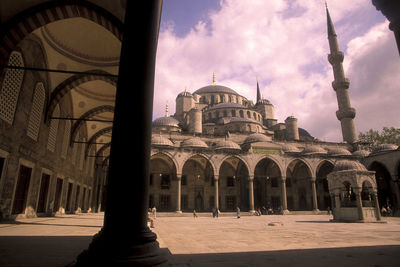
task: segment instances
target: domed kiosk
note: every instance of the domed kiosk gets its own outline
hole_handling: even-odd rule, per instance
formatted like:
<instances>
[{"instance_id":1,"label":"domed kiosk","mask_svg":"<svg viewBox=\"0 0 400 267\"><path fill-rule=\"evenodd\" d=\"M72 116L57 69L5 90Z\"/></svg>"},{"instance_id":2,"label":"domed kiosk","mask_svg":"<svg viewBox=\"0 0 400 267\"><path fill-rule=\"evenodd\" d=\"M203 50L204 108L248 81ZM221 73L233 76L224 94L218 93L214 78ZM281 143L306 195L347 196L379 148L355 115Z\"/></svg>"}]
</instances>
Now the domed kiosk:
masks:
<instances>
[{"instance_id":1,"label":"domed kiosk","mask_svg":"<svg viewBox=\"0 0 400 267\"><path fill-rule=\"evenodd\" d=\"M377 188L374 171L368 171L364 165L358 161L345 159L337 161L331 173L327 175L329 190L332 201L333 221L356 222L372 222L381 221L381 217L380 213L379 204L377 197Z\"/></svg>"}]
</instances>

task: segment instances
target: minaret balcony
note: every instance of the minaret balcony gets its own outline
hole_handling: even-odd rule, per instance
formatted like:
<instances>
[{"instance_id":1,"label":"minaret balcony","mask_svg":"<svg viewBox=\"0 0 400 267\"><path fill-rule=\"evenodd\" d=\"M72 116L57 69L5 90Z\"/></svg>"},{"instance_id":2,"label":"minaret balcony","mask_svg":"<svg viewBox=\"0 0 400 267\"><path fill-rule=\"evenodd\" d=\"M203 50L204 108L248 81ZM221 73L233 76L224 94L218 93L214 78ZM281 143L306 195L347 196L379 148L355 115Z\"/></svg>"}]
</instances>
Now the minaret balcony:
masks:
<instances>
[{"instance_id":1,"label":"minaret balcony","mask_svg":"<svg viewBox=\"0 0 400 267\"><path fill-rule=\"evenodd\" d=\"M344 53L341 51L338 51L334 52L330 54L328 54L328 60L331 65L337 64L338 63L342 63L344 59Z\"/></svg>"},{"instance_id":2,"label":"minaret balcony","mask_svg":"<svg viewBox=\"0 0 400 267\"><path fill-rule=\"evenodd\" d=\"M340 110L336 111L336 115L338 119L338 120L342 120L343 118L347 118L354 119L356 114L356 110L354 108L350 107L348 108L338 109Z\"/></svg>"},{"instance_id":3,"label":"minaret balcony","mask_svg":"<svg viewBox=\"0 0 400 267\"><path fill-rule=\"evenodd\" d=\"M335 91L339 89L348 89L350 84L350 83L349 79L345 78L343 79L345 80L341 80L337 81L336 80L332 82L332 86Z\"/></svg>"}]
</instances>

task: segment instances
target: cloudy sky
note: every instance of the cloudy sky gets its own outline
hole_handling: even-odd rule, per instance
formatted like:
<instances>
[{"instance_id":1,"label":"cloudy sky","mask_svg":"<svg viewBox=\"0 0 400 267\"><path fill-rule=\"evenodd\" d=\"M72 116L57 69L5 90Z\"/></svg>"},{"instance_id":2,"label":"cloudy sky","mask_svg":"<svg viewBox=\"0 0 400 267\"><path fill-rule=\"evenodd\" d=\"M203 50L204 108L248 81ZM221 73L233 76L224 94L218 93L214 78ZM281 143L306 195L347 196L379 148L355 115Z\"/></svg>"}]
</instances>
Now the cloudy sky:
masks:
<instances>
[{"instance_id":1,"label":"cloudy sky","mask_svg":"<svg viewBox=\"0 0 400 267\"><path fill-rule=\"evenodd\" d=\"M251 100L256 101L256 77L258 77L261 93L274 104L276 120L283 122L287 116L293 115L298 118L299 127L306 128L313 136L326 141L342 141L340 123L337 119L335 113L338 108L335 93L331 86L333 75L331 65L327 62L328 46L325 4L322 0L164 0L163 10L157 55L153 119L164 115L166 100L169 104L169 114L174 115L176 95L186 89L191 92L212 83L212 73L215 72L217 83L231 88ZM355 122L357 132L389 126L400 127L399 115L400 107L400 58L396 47L393 33L388 28L388 23L380 12L376 11L370 0L330 0L327 4L338 35L340 50L345 53L344 66L346 77L350 79L350 87L349 91L352 105L357 111Z\"/></svg>"}]
</instances>

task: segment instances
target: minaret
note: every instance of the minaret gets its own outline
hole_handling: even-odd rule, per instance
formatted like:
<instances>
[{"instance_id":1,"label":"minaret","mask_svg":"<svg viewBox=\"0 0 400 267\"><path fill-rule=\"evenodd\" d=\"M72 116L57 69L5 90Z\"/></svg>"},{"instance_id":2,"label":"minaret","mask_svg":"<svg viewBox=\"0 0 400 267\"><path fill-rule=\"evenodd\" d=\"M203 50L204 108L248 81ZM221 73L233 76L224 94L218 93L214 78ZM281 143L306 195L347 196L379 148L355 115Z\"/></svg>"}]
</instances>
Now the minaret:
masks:
<instances>
[{"instance_id":1,"label":"minaret","mask_svg":"<svg viewBox=\"0 0 400 267\"><path fill-rule=\"evenodd\" d=\"M332 86L336 93L339 108L336 115L341 124L343 140L349 143L353 143L357 140L355 128L354 124L354 120L356 112L354 108L351 107L349 95L348 90L350 82L345 76L342 64L344 58L344 54L339 49L336 33L327 7L326 5L327 21L328 37L330 50L330 54L328 56L328 62L333 66L334 81L332 82Z\"/></svg>"},{"instance_id":2,"label":"minaret","mask_svg":"<svg viewBox=\"0 0 400 267\"><path fill-rule=\"evenodd\" d=\"M256 78L257 82L257 98L256 103L261 102L262 99L259 86L258 79L259 78Z\"/></svg>"}]
</instances>

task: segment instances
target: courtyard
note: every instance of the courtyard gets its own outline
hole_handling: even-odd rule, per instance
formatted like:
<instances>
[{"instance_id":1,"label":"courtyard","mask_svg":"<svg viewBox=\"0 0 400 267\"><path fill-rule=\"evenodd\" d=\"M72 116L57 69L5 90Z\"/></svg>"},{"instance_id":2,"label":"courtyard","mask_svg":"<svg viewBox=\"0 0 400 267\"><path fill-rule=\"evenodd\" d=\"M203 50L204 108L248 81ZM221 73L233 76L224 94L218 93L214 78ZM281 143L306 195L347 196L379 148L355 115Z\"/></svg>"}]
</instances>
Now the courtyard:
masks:
<instances>
[{"instance_id":1,"label":"courtyard","mask_svg":"<svg viewBox=\"0 0 400 267\"><path fill-rule=\"evenodd\" d=\"M170 266L399 266L400 244L400 218L392 217L383 217L385 223L331 223L329 215L285 215L243 216L238 220L234 213L226 213L217 218L213 218L210 213L200 213L196 219L190 213L179 216L175 214L158 213L153 231L157 234L161 249L168 254ZM103 214L89 214L65 215L48 218L21 219L16 222L0 224L0 266L66 266L72 262L80 252L88 246L94 234L100 230L103 222Z\"/></svg>"}]
</instances>

